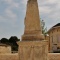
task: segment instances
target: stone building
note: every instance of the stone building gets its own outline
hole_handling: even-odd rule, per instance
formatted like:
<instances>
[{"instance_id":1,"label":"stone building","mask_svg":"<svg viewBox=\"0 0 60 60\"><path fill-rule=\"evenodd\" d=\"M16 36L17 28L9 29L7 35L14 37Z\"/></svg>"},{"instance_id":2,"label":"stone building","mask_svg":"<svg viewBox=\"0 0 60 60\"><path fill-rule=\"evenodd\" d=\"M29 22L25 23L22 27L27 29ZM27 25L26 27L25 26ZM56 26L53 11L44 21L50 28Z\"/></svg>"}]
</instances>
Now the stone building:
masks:
<instances>
[{"instance_id":1,"label":"stone building","mask_svg":"<svg viewBox=\"0 0 60 60\"><path fill-rule=\"evenodd\" d=\"M11 46L10 45L2 44L0 42L0 54L9 53L11 53Z\"/></svg>"},{"instance_id":2,"label":"stone building","mask_svg":"<svg viewBox=\"0 0 60 60\"><path fill-rule=\"evenodd\" d=\"M48 31L49 36L48 41L49 39L49 48L50 52L57 51L59 51L60 49L60 23L59 23L55 25Z\"/></svg>"}]
</instances>

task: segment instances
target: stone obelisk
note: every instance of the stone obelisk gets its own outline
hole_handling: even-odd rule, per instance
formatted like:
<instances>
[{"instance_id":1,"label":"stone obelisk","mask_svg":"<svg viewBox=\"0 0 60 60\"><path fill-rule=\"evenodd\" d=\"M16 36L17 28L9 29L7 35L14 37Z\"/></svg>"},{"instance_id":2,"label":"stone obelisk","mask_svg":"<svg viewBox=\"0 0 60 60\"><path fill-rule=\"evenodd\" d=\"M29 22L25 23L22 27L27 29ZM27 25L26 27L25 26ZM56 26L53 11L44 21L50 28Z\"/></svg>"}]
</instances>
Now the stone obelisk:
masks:
<instances>
[{"instance_id":1,"label":"stone obelisk","mask_svg":"<svg viewBox=\"0 0 60 60\"><path fill-rule=\"evenodd\" d=\"M22 41L18 42L19 48L18 52L19 56L19 60L47 60L47 56L48 50L47 45L47 41L44 40L44 36L42 34L40 22L39 14L38 7L37 0L28 0L27 8L25 20L25 28L24 35L22 37Z\"/></svg>"},{"instance_id":2,"label":"stone obelisk","mask_svg":"<svg viewBox=\"0 0 60 60\"><path fill-rule=\"evenodd\" d=\"M37 0L28 0L27 7L26 16L24 22L25 20L24 25L25 23L25 28L24 35L22 37L22 41L29 41L42 40L44 39L44 36L43 36L41 27L39 13Z\"/></svg>"}]
</instances>

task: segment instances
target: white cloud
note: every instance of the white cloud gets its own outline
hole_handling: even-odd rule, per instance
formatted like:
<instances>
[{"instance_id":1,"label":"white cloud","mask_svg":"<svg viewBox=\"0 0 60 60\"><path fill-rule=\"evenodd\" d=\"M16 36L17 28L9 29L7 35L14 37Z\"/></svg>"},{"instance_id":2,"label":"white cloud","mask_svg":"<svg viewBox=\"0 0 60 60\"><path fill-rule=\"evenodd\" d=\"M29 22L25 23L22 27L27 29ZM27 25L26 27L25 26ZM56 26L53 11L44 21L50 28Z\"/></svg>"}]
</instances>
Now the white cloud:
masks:
<instances>
[{"instance_id":1,"label":"white cloud","mask_svg":"<svg viewBox=\"0 0 60 60\"><path fill-rule=\"evenodd\" d=\"M39 11L41 14L45 14L46 12L46 14L51 12L52 11L49 7L45 6L39 6Z\"/></svg>"},{"instance_id":2,"label":"white cloud","mask_svg":"<svg viewBox=\"0 0 60 60\"><path fill-rule=\"evenodd\" d=\"M56 3L58 1L56 0L46 0L47 3L52 4Z\"/></svg>"},{"instance_id":3,"label":"white cloud","mask_svg":"<svg viewBox=\"0 0 60 60\"><path fill-rule=\"evenodd\" d=\"M17 15L16 14L12 12L12 9L11 11L8 7L5 11L7 17L13 19L17 18Z\"/></svg>"},{"instance_id":4,"label":"white cloud","mask_svg":"<svg viewBox=\"0 0 60 60\"><path fill-rule=\"evenodd\" d=\"M47 26L49 30L53 25L54 25L58 23L60 23L60 0L38 0L39 6L40 15L43 20L44 18L44 20L46 24L46 28Z\"/></svg>"},{"instance_id":5,"label":"white cloud","mask_svg":"<svg viewBox=\"0 0 60 60\"><path fill-rule=\"evenodd\" d=\"M17 3L12 0L3 0L12 7L14 7L19 8L19 3Z\"/></svg>"},{"instance_id":6,"label":"white cloud","mask_svg":"<svg viewBox=\"0 0 60 60\"><path fill-rule=\"evenodd\" d=\"M2 16L0 16L0 21L4 21L4 17Z\"/></svg>"},{"instance_id":7,"label":"white cloud","mask_svg":"<svg viewBox=\"0 0 60 60\"><path fill-rule=\"evenodd\" d=\"M14 13L13 12L13 11L8 8L7 7L4 13L4 15L0 15L0 22L4 22L9 23L13 25L15 22L16 24L17 19L17 15Z\"/></svg>"},{"instance_id":8,"label":"white cloud","mask_svg":"<svg viewBox=\"0 0 60 60\"><path fill-rule=\"evenodd\" d=\"M26 5L28 0L22 0L22 2L21 3L25 5Z\"/></svg>"},{"instance_id":9,"label":"white cloud","mask_svg":"<svg viewBox=\"0 0 60 60\"><path fill-rule=\"evenodd\" d=\"M14 26L17 20L17 15L14 13L13 12L9 7L5 9L4 14L5 15L0 15L0 22L4 22L9 24L15 27L16 26Z\"/></svg>"},{"instance_id":10,"label":"white cloud","mask_svg":"<svg viewBox=\"0 0 60 60\"><path fill-rule=\"evenodd\" d=\"M17 17L16 13L15 13L11 10L14 8L18 9L16 8L19 8L19 3L14 2L16 1L10 0L2 0L3 2L8 4L8 5L5 9L3 13L4 13L4 15L0 15L0 22L5 22L13 24L16 23Z\"/></svg>"}]
</instances>

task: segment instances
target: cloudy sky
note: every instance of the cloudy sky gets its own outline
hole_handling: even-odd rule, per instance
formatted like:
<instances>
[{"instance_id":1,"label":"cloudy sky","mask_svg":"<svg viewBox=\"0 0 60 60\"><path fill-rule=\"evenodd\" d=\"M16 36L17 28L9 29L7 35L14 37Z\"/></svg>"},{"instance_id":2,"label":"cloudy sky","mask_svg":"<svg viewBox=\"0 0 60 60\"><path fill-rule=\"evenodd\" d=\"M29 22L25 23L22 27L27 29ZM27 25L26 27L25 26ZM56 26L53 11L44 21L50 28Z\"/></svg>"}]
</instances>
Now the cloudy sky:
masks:
<instances>
[{"instance_id":1,"label":"cloudy sky","mask_svg":"<svg viewBox=\"0 0 60 60\"><path fill-rule=\"evenodd\" d=\"M12 36L18 36L16 37L20 38L24 31L24 19L26 11L26 8L27 0L0 0L0 39L4 37L7 38L11 37ZM41 20L44 20L46 25L47 29L51 28L52 26L58 23L60 23L60 0L38 0L39 10Z\"/></svg>"}]
</instances>

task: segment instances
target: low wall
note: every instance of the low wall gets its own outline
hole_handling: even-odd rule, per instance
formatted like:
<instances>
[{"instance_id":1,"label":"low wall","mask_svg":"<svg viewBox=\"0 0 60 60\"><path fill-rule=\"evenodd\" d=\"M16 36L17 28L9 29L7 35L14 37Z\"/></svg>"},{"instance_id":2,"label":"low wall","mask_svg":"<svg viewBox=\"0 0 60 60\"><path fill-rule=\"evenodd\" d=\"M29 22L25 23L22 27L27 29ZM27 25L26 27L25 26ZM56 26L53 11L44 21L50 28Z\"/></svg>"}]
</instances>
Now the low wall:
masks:
<instances>
[{"instance_id":1,"label":"low wall","mask_svg":"<svg viewBox=\"0 0 60 60\"><path fill-rule=\"evenodd\" d=\"M0 54L0 60L20 60L18 58L18 54Z\"/></svg>"},{"instance_id":2,"label":"low wall","mask_svg":"<svg viewBox=\"0 0 60 60\"><path fill-rule=\"evenodd\" d=\"M48 59L51 60L60 60L60 53L48 53Z\"/></svg>"},{"instance_id":3,"label":"low wall","mask_svg":"<svg viewBox=\"0 0 60 60\"><path fill-rule=\"evenodd\" d=\"M19 59L18 55L19 54L0 54L0 60L19 60L18 57ZM48 53L48 60L60 60L60 53Z\"/></svg>"}]
</instances>

